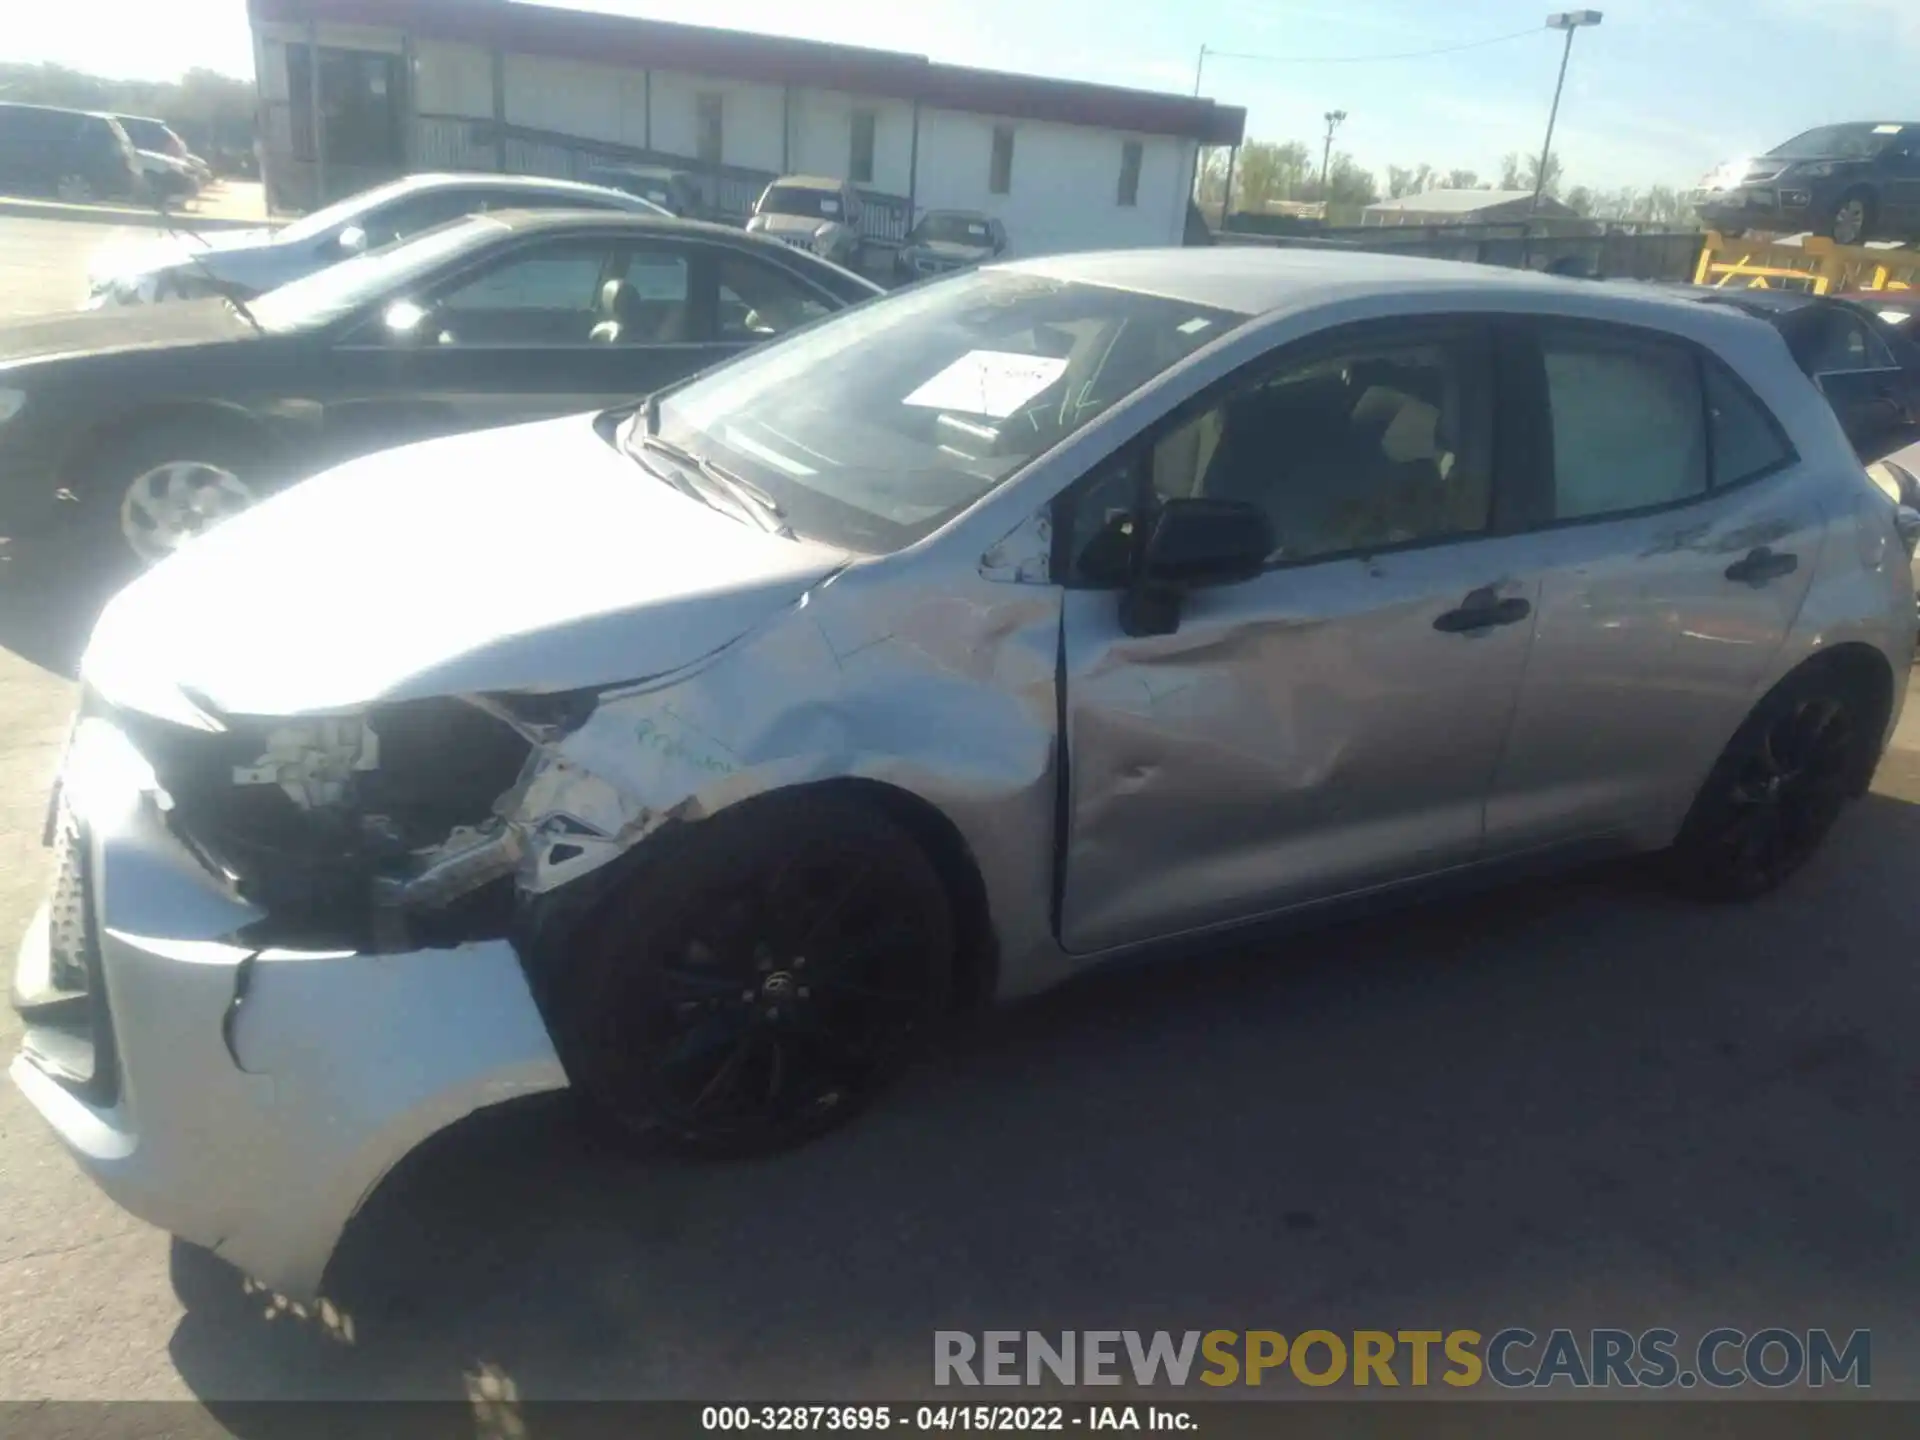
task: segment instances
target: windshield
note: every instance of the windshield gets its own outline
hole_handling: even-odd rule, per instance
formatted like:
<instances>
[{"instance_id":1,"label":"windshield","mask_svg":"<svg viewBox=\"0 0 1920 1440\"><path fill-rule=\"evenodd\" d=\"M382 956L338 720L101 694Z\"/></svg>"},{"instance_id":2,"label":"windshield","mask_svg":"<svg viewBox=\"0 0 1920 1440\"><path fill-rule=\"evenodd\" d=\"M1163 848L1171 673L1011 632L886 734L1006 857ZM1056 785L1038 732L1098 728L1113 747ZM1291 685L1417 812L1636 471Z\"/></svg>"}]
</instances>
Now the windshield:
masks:
<instances>
[{"instance_id":1,"label":"windshield","mask_svg":"<svg viewBox=\"0 0 1920 1440\"><path fill-rule=\"evenodd\" d=\"M309 328L329 323L408 287L465 250L477 248L489 238L506 232L506 227L486 217L471 216L457 219L371 252L331 266L257 297L248 306L264 329L282 331Z\"/></svg>"},{"instance_id":2,"label":"windshield","mask_svg":"<svg viewBox=\"0 0 1920 1440\"><path fill-rule=\"evenodd\" d=\"M1240 322L1245 316L1166 298L1005 270L988 270L932 283L859 306L727 365L664 397L658 416L661 437L746 478L778 502L796 532L851 550L880 554L908 545L939 528L1035 458L1192 352Z\"/></svg>"},{"instance_id":3,"label":"windshield","mask_svg":"<svg viewBox=\"0 0 1920 1440\"><path fill-rule=\"evenodd\" d=\"M154 152L169 152L174 148L175 140L167 126L157 120L136 118L118 117L119 124L138 148Z\"/></svg>"},{"instance_id":4,"label":"windshield","mask_svg":"<svg viewBox=\"0 0 1920 1440\"><path fill-rule=\"evenodd\" d=\"M936 214L925 216L916 228L919 238L926 241L951 243L980 247L991 245L989 224L984 220L959 214Z\"/></svg>"},{"instance_id":5,"label":"windshield","mask_svg":"<svg viewBox=\"0 0 1920 1440\"><path fill-rule=\"evenodd\" d=\"M280 230L277 238L296 243L319 237L339 226L355 219L373 208L415 188L410 182L403 180L357 193L305 216Z\"/></svg>"},{"instance_id":6,"label":"windshield","mask_svg":"<svg viewBox=\"0 0 1920 1440\"><path fill-rule=\"evenodd\" d=\"M797 216L826 219L839 219L842 215L842 201L838 193L799 187L774 185L767 190L757 208L757 213Z\"/></svg>"},{"instance_id":7,"label":"windshield","mask_svg":"<svg viewBox=\"0 0 1920 1440\"><path fill-rule=\"evenodd\" d=\"M1789 159L1850 158L1870 158L1906 128L1896 125L1850 124L1817 128L1804 133L1769 152L1770 158Z\"/></svg>"}]
</instances>

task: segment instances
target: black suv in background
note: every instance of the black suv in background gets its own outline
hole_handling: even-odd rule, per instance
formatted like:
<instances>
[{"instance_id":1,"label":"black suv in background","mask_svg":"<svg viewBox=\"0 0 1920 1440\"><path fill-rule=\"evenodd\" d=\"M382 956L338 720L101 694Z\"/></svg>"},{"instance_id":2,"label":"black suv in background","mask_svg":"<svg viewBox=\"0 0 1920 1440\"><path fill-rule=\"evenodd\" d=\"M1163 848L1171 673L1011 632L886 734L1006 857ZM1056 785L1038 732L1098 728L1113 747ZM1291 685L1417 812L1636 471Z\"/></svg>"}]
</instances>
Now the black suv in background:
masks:
<instances>
[{"instance_id":1,"label":"black suv in background","mask_svg":"<svg viewBox=\"0 0 1920 1440\"><path fill-rule=\"evenodd\" d=\"M0 193L47 196L78 203L110 198L139 198L145 193L136 150L121 126L109 116L61 108L0 102Z\"/></svg>"},{"instance_id":2,"label":"black suv in background","mask_svg":"<svg viewBox=\"0 0 1920 1440\"><path fill-rule=\"evenodd\" d=\"M1805 132L1762 156L1730 164L1706 178L1690 197L1707 226L1733 236L1751 228L1789 234L1808 230L1848 246L1875 239L1920 239L1920 123L1863 122L1826 126Z\"/></svg>"}]
</instances>

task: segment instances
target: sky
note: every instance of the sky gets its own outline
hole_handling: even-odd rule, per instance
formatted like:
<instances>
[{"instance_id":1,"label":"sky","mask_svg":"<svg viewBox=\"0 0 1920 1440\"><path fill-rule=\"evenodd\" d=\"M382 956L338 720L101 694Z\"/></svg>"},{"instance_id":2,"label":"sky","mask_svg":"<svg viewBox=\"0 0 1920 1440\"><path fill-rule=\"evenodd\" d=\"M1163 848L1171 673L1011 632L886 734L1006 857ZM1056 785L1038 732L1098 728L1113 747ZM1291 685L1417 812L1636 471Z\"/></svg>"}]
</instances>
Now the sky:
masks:
<instances>
[{"instance_id":1,"label":"sky","mask_svg":"<svg viewBox=\"0 0 1920 1440\"><path fill-rule=\"evenodd\" d=\"M1247 108L1249 138L1306 141L1317 156L1326 110L1349 113L1335 143L1384 179L1388 164L1472 169L1491 179L1504 153L1539 151L1564 41L1543 26L1548 0L911 0L898 4L796 4L791 0L577 0L583 8L909 51L949 62L1191 94L1201 48L1269 57L1259 61L1210 52L1201 75L1203 95ZM1851 119L1920 121L1920 0L1597 0L1605 21L1577 34L1555 144L1570 183L1603 188L1687 185L1726 159L1763 150L1813 125ZM252 61L243 0L183 0L138 8L119 0L17 1L0 38L0 59L55 62L126 78L170 78L193 64L248 77ZM1520 32L1519 37L1441 57L1336 63L1471 42Z\"/></svg>"}]
</instances>

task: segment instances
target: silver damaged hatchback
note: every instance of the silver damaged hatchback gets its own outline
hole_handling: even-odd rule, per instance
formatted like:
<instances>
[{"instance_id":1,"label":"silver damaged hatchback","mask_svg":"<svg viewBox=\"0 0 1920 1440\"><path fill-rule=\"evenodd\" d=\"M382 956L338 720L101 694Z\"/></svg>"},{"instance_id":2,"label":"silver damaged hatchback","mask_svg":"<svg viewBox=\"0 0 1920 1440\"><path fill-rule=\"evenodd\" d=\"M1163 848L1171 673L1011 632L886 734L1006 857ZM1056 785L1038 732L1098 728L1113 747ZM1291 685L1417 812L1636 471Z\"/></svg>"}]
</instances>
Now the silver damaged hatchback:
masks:
<instances>
[{"instance_id":1,"label":"silver damaged hatchback","mask_svg":"<svg viewBox=\"0 0 1920 1440\"><path fill-rule=\"evenodd\" d=\"M807 1138L858 1109L954 1005L1028 995L1115 956L1217 934L1312 906L1548 858L1649 851L1693 894L1741 900L1781 884L1869 782L1904 695L1915 639L1906 514L1868 479L1840 424L1768 325L1726 309L1573 281L1389 257L1228 248L1067 256L985 268L860 306L623 411L447 439L354 461L247 513L141 577L105 611L83 662L85 696L50 820L57 888L22 948L14 990L28 1033L11 1075L96 1180L128 1210L223 1254L285 1294L312 1295L347 1218L404 1153L461 1116L511 1096L571 1086L628 1124L710 1152L763 1149Z\"/></svg>"}]
</instances>

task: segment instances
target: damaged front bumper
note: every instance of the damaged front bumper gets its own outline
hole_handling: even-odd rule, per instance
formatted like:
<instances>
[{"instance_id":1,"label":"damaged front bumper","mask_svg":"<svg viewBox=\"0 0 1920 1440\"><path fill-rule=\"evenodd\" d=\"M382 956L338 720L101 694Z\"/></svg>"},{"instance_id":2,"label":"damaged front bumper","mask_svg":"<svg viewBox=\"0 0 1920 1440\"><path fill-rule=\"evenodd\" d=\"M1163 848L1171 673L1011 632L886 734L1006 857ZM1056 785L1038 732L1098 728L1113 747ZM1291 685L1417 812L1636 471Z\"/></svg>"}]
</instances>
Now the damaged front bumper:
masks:
<instances>
[{"instance_id":1,"label":"damaged front bumper","mask_svg":"<svg viewBox=\"0 0 1920 1440\"><path fill-rule=\"evenodd\" d=\"M61 878L22 945L12 992L26 1032L10 1075L80 1163L117 1202L139 1217L211 1249L287 1296L313 1298L341 1230L384 1175L427 1136L482 1107L568 1083L514 947L503 938L472 938L425 949L322 950L260 945L261 910L235 892L173 828L137 753L110 724L83 721L66 768L54 827Z\"/></svg>"}]
</instances>

